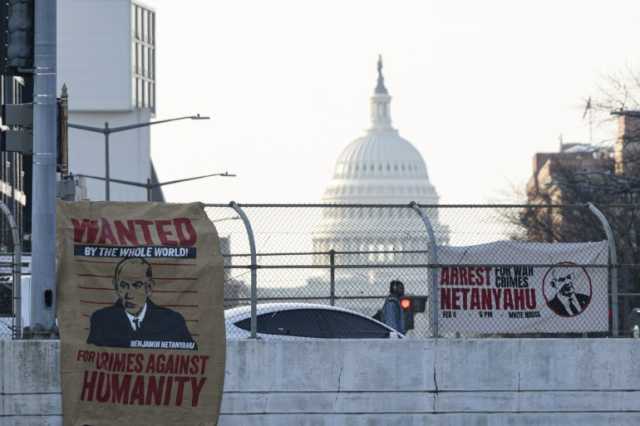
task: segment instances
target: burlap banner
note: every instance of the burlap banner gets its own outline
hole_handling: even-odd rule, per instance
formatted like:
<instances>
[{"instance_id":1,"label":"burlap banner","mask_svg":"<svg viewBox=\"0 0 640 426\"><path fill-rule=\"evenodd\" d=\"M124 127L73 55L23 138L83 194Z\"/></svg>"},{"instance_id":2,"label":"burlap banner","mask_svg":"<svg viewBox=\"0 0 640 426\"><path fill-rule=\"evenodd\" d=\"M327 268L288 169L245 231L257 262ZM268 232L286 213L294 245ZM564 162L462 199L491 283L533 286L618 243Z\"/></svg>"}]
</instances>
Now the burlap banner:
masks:
<instances>
[{"instance_id":1,"label":"burlap banner","mask_svg":"<svg viewBox=\"0 0 640 426\"><path fill-rule=\"evenodd\" d=\"M57 227L59 258L58 296L58 317L60 329L64 425L93 426L118 424L135 425L216 425L223 389L225 350L225 334L223 312L223 262L220 252L217 232L200 204L122 203L115 202L58 202Z\"/></svg>"}]
</instances>

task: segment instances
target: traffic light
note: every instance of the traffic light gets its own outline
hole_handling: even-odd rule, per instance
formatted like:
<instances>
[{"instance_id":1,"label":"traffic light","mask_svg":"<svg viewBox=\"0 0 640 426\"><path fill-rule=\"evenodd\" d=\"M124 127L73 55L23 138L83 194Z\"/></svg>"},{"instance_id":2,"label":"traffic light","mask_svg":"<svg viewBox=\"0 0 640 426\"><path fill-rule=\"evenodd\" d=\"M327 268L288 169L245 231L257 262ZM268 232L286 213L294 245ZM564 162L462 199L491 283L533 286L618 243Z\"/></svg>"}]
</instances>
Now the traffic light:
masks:
<instances>
[{"instance_id":1,"label":"traffic light","mask_svg":"<svg viewBox=\"0 0 640 426\"><path fill-rule=\"evenodd\" d=\"M2 51L0 57L3 73L11 75L17 75L27 72L34 67L34 0L0 0L0 13L2 33L1 35L2 39Z\"/></svg>"},{"instance_id":2,"label":"traffic light","mask_svg":"<svg viewBox=\"0 0 640 426\"><path fill-rule=\"evenodd\" d=\"M22 154L31 155L33 151L33 104L29 103L25 104L6 104L1 106L2 116L1 115L2 125L0 139L0 150L10 152L21 152Z\"/></svg>"},{"instance_id":3,"label":"traffic light","mask_svg":"<svg viewBox=\"0 0 640 426\"><path fill-rule=\"evenodd\" d=\"M0 131L0 151L13 152L19 152L26 155L32 155L33 151L33 103L25 103L23 104L8 104L0 105L1 116ZM60 172L64 176L68 175L68 97L66 85L63 85L61 97L57 99L57 172Z\"/></svg>"},{"instance_id":4,"label":"traffic light","mask_svg":"<svg viewBox=\"0 0 640 426\"><path fill-rule=\"evenodd\" d=\"M413 301L410 297L405 296L400 299L400 305L404 319L404 331L405 333L410 330L414 328L414 320Z\"/></svg>"},{"instance_id":5,"label":"traffic light","mask_svg":"<svg viewBox=\"0 0 640 426\"><path fill-rule=\"evenodd\" d=\"M406 332L414 328L414 317L415 313L420 313L424 312L426 308L426 304L427 296L421 296L405 295L400 298L400 305L404 318L405 333Z\"/></svg>"},{"instance_id":6,"label":"traffic light","mask_svg":"<svg viewBox=\"0 0 640 426\"><path fill-rule=\"evenodd\" d=\"M11 277L7 275L2 275L4 276L0 276L0 317L4 317L13 315L13 284L11 281Z\"/></svg>"}]
</instances>

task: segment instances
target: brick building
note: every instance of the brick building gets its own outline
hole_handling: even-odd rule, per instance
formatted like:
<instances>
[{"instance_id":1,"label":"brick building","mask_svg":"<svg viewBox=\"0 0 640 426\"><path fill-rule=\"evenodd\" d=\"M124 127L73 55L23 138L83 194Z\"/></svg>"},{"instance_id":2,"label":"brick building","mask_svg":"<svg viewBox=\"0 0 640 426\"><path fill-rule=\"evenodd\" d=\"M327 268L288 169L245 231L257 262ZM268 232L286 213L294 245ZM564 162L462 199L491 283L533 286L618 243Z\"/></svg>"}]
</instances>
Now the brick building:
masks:
<instances>
[{"instance_id":1,"label":"brick building","mask_svg":"<svg viewBox=\"0 0 640 426\"><path fill-rule=\"evenodd\" d=\"M626 333L630 326L628 315L633 307L640 306L640 297L632 295L640 292L640 111L617 111L612 113L618 119L618 131L613 146L604 147L582 144L562 144L559 152L547 153L535 153L533 161L533 173L527 185L526 192L528 204L575 205L570 207L527 208L521 211L517 221L524 230L526 240L556 242L585 241L603 240L605 236L602 226L596 218L583 204L590 202L597 206L605 215L613 231L619 263L624 265L618 268L618 289L625 295L620 298L621 330Z\"/></svg>"},{"instance_id":2,"label":"brick building","mask_svg":"<svg viewBox=\"0 0 640 426\"><path fill-rule=\"evenodd\" d=\"M615 176L620 179L625 179L633 180L640 177L640 111L616 111L611 114L618 117L618 131L614 145L605 147L579 143L561 144L559 152L535 153L533 160L533 173L527 185L527 201L532 204L547 203L560 204L577 201L569 198L570 194L564 193L559 180L564 175L584 175L585 179L596 180L592 183L597 184L598 175L604 179L606 175Z\"/></svg>"}]
</instances>

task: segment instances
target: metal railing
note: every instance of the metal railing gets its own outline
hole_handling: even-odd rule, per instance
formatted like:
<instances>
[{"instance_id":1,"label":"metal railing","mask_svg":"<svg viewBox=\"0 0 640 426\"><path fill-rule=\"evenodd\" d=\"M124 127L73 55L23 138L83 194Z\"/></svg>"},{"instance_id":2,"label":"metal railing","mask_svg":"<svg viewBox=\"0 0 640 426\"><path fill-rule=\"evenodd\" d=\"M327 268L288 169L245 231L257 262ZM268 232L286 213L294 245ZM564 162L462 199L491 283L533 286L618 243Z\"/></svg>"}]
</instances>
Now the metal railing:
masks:
<instances>
[{"instance_id":1,"label":"metal railing","mask_svg":"<svg viewBox=\"0 0 640 426\"><path fill-rule=\"evenodd\" d=\"M496 241L579 242L608 241L607 260L598 263L580 262L574 265L597 277L593 282L593 287L605 292L609 303L597 313L605 318L609 325L605 332L520 333L535 336L631 336L635 325L640 324L640 288L640 253L626 235L629 212L640 209L635 205L502 205L420 205L413 203L405 205L245 204L206 204L207 214L217 228L225 261L225 308L242 305L250 306L250 336L257 337L259 305L265 302L312 303L346 308L370 317L379 309L388 293L389 280L398 279L404 282L407 293L429 297L426 312L416 314L414 329L407 334L414 337L463 336L508 336L500 332L467 332L464 326L452 333L449 327L443 332L439 311L449 302L440 300L439 275L443 268L460 266L440 259L440 252L451 247L482 245ZM16 286L12 295L15 315L9 318L11 338L20 338L20 286ZM520 262L521 266L549 269L554 265L546 259L533 257L530 262ZM464 266L497 268L502 265L494 262L478 262ZM19 247L14 260L7 264L19 275Z\"/></svg>"},{"instance_id":2,"label":"metal railing","mask_svg":"<svg viewBox=\"0 0 640 426\"><path fill-rule=\"evenodd\" d=\"M242 204L232 203L233 207L220 204L207 205L207 211L222 238L228 289L225 295L225 307L249 303L254 313L259 303L276 301L287 303L309 302L346 307L368 316L373 315L380 307L387 294L389 281L396 278L404 281L408 293L428 296L429 309L423 314L416 314L416 326L408 335L423 337L440 336L438 320L439 304L437 287L437 273L442 267L453 266L438 262L438 247L477 245L502 240L561 242L608 241L608 259L602 264L580 263L574 266L584 268L587 272L604 271L605 278L596 283L608 296L610 308L599 313L609 321L608 331L603 333L563 333L567 335L629 335L629 302L620 309L621 300L631 297L629 276L624 279L624 292L618 292L618 271L621 267L616 258L616 236L604 212L592 205L420 205L413 203L406 205ZM581 218L587 231L550 238L541 238L535 223L546 215L556 227L570 229L569 219ZM549 268L551 264L543 259L532 259L529 266L536 268ZM256 318L252 313L252 336L256 333ZM526 216L534 214L536 221L526 222ZM463 327L455 334L468 336ZM531 335L544 336L552 333L536 333ZM487 261L487 267L500 267ZM503 335L497 332L484 335Z\"/></svg>"}]
</instances>

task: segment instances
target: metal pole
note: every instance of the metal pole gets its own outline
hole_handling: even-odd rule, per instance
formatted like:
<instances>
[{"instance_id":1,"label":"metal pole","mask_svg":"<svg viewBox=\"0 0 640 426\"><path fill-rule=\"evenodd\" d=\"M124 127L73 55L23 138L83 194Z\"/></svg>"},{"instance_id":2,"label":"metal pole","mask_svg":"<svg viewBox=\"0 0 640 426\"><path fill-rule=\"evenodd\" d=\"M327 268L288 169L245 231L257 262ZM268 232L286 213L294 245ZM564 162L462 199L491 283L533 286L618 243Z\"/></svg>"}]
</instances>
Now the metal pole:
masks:
<instances>
[{"instance_id":1,"label":"metal pole","mask_svg":"<svg viewBox=\"0 0 640 426\"><path fill-rule=\"evenodd\" d=\"M437 270L433 266L430 270L430 279L431 283L430 288L431 311L432 333L435 338L439 337L439 298L437 280ZM428 257L429 255L429 264L437 264L438 262L437 247L434 230L427 215L422 210L416 202L412 202L408 205L420 216L427 231L429 242Z\"/></svg>"},{"instance_id":2,"label":"metal pole","mask_svg":"<svg viewBox=\"0 0 640 426\"><path fill-rule=\"evenodd\" d=\"M335 306L335 250L331 249L329 252L330 260L330 302L331 306Z\"/></svg>"},{"instance_id":3,"label":"metal pole","mask_svg":"<svg viewBox=\"0 0 640 426\"><path fill-rule=\"evenodd\" d=\"M13 271L12 285L13 289L14 319L14 338L18 339L22 336L21 313L21 265L22 261L21 256L22 251L19 233L13 214L5 204L5 203L0 202L0 208L4 214L10 226L12 237L12 242L14 247L13 254L13 263L12 267Z\"/></svg>"},{"instance_id":4,"label":"metal pole","mask_svg":"<svg viewBox=\"0 0 640 426\"><path fill-rule=\"evenodd\" d=\"M147 200L148 202L152 201L152 192L151 179L147 179L147 184L146 188L147 192Z\"/></svg>"},{"instance_id":5,"label":"metal pole","mask_svg":"<svg viewBox=\"0 0 640 426\"><path fill-rule=\"evenodd\" d=\"M593 204L590 202L586 204L590 210L598 219L601 223L605 232L609 246L609 265L611 269L611 293L612 335L616 338L619 334L619 316L618 283L618 267L617 252L614 235L610 225L604 214Z\"/></svg>"},{"instance_id":6,"label":"metal pole","mask_svg":"<svg viewBox=\"0 0 640 426\"><path fill-rule=\"evenodd\" d=\"M56 234L55 229L56 177L56 43L56 0L35 0L35 23L34 34L35 44L34 67L33 148L32 241L32 286L31 305L32 325L37 328L41 327L48 331L54 328L55 312L55 298L50 306L45 305L45 293L49 292L55 295L55 254Z\"/></svg>"},{"instance_id":7,"label":"metal pole","mask_svg":"<svg viewBox=\"0 0 640 426\"><path fill-rule=\"evenodd\" d=\"M105 140L105 200L110 202L110 166L109 143L109 123L105 122L104 130Z\"/></svg>"},{"instance_id":8,"label":"metal pole","mask_svg":"<svg viewBox=\"0 0 640 426\"><path fill-rule=\"evenodd\" d=\"M232 201L229 206L234 209L243 222L247 235L249 243L251 256L250 255L251 263L250 267L251 271L251 338L257 338L257 259L256 246L253 232L250 221L242 209L236 202Z\"/></svg>"}]
</instances>

